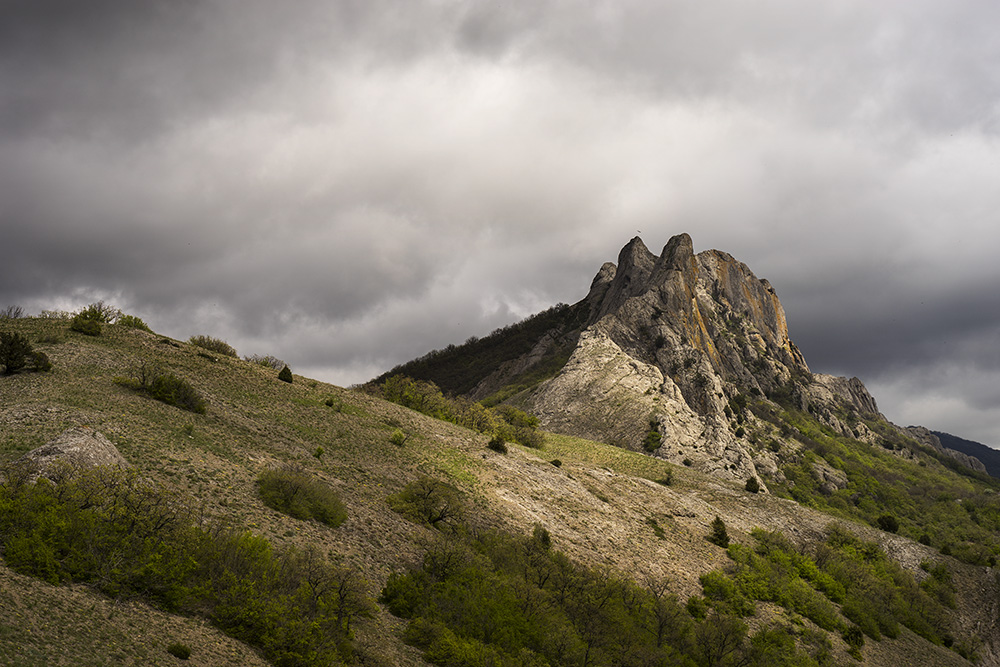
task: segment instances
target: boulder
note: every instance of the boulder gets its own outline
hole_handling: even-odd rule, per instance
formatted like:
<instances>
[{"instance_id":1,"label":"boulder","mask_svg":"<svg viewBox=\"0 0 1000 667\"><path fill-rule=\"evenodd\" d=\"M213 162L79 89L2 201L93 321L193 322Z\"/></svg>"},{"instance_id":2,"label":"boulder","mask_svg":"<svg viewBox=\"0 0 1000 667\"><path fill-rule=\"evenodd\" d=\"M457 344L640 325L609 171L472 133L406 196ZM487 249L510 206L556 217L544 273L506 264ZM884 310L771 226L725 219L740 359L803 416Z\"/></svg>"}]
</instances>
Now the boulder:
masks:
<instances>
[{"instance_id":1,"label":"boulder","mask_svg":"<svg viewBox=\"0 0 1000 667\"><path fill-rule=\"evenodd\" d=\"M15 465L22 466L33 480L43 476L49 479L63 475L67 469L76 470L105 466L116 467L126 467L130 465L114 445L103 434L87 427L72 427L44 445L27 453L16 461Z\"/></svg>"}]
</instances>

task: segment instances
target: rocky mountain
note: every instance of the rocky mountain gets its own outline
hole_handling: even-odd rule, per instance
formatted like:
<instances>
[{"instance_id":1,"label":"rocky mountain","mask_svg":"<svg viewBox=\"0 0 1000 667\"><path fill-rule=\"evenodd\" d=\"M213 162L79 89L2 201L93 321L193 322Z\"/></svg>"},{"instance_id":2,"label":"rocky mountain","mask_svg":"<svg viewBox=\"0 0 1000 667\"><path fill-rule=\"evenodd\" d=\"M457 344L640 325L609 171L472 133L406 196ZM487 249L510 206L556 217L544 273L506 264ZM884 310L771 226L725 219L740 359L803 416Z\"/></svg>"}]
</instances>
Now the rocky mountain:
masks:
<instances>
[{"instance_id":1,"label":"rocky mountain","mask_svg":"<svg viewBox=\"0 0 1000 667\"><path fill-rule=\"evenodd\" d=\"M809 413L836 434L895 449L895 438L913 439L976 470L984 470L979 460L949 450L889 424L861 380L813 373L790 337L784 310L770 282L757 278L747 265L718 249L695 253L690 235L681 233L671 239L657 256L636 236L621 250L617 262L602 265L583 301L546 312L542 321L528 321L514 331L500 331L486 339L431 355L393 371L437 382L445 391L457 391L448 381L452 368L468 369L468 358L482 355L496 361L478 376L462 373L465 393L475 399L510 402L536 414L545 429L615 444L732 480L753 480L765 490L770 481L784 482L770 430L751 412L751 403L768 398L772 403ZM522 334L517 350L505 345L512 333ZM874 425L891 430L888 440Z\"/></svg>"}]
</instances>

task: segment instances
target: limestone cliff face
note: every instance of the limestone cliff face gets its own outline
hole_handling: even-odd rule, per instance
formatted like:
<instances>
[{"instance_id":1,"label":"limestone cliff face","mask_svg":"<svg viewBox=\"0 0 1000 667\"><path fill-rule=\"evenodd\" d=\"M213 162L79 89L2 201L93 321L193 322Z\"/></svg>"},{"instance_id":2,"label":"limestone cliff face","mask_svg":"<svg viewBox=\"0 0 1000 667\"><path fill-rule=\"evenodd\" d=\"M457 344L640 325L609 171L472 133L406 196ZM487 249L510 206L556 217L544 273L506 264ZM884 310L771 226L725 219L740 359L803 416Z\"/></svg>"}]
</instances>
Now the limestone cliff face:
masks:
<instances>
[{"instance_id":1,"label":"limestone cliff face","mask_svg":"<svg viewBox=\"0 0 1000 667\"><path fill-rule=\"evenodd\" d=\"M662 440L654 455L742 481L777 469L771 453L752 446L742 425L749 416L740 397L783 396L808 407L837 430L853 436L855 427L840 423L836 413L852 412L881 417L874 400L858 380L823 376L815 383L803 356L789 337L785 313L773 287L727 253L711 250L695 254L690 235L681 234L670 239L658 257L650 251L637 236L620 251L617 264L607 263L600 269L585 300L590 315L570 360L558 376L540 385L527 402L547 428L611 442L637 449L654 422Z\"/></svg>"},{"instance_id":2,"label":"limestone cliff face","mask_svg":"<svg viewBox=\"0 0 1000 667\"><path fill-rule=\"evenodd\" d=\"M636 237L620 253L617 271L605 265L595 282L614 274L601 297L592 288L592 326L606 333L628 353L651 361L672 377L682 377L676 366L691 365L692 354L709 371L747 391L753 388L762 393L788 381L792 374L808 373L806 362L789 337L784 311L770 283L757 279L747 266L723 252L712 250L694 255L691 237L684 233L671 239L658 258ZM685 395L699 412L711 412L712 401L685 385Z\"/></svg>"}]
</instances>

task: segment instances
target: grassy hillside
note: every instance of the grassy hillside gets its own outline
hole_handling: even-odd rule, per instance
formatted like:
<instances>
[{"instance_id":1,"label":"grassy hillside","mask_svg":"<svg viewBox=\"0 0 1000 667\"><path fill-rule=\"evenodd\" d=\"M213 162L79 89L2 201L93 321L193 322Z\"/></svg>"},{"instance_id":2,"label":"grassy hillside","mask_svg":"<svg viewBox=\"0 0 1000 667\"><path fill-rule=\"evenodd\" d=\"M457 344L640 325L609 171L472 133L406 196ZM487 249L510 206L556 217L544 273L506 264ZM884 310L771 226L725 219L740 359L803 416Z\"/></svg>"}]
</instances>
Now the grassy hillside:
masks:
<instances>
[{"instance_id":1,"label":"grassy hillside","mask_svg":"<svg viewBox=\"0 0 1000 667\"><path fill-rule=\"evenodd\" d=\"M666 654L691 664L724 664L735 659L766 665L798 654L799 664L859 664L853 654L868 664L967 664L960 654L993 660L992 638L981 631L996 619L997 584L987 568L960 562L910 538L908 524L896 535L854 521L855 516L743 489L637 453L564 436L547 435L543 450L510 444L506 455L487 448L491 437L373 397L294 375L292 383L279 381L277 370L138 329L106 324L98 337L72 331L68 319L28 319L0 321L0 330L20 333L51 359L52 370L0 376L0 463L8 463L73 426L87 426L108 436L144 479L188 508L205 535L248 535L266 540L274 555L309 554L357 578L371 613L352 622L353 646L328 655L360 664L559 664L644 664ZM88 664L175 664L167 648L179 643L191 649L189 664L266 664L267 648L218 610L218 600L186 588L168 602L147 588L117 589L79 569L70 577L65 557L52 564L56 586L26 574L28 558L0 567L0 663L21 665ZM265 505L256 481L266 471L291 467L336 491L348 516L339 526L295 518ZM206 401L204 414L178 409L135 389L142 368L156 366L190 384ZM479 601L473 590L503 591L508 606L491 607L487 617L506 619L501 632L485 635L477 618L486 608L472 603L456 616L454 601ZM447 521L428 520L414 496L422 488L455 504ZM891 603L880 610L849 582L861 577ZM715 517L722 519L732 544L729 550L708 540ZM564 658L554 655L551 642L536 640L538 627L565 638ZM733 640L731 653L715 656L708 649L720 631ZM654 639L658 610L669 615L670 641ZM7 483L0 512L22 511ZM527 588L521 559L533 555L534 584ZM960 478L965 493L990 491L982 482ZM464 564L456 569L435 569L443 554ZM836 515L852 537L829 527ZM6 561L10 553L10 528L3 536ZM854 572L837 587L827 581ZM617 629L630 628L627 646Z\"/></svg>"},{"instance_id":2,"label":"grassy hillside","mask_svg":"<svg viewBox=\"0 0 1000 667\"><path fill-rule=\"evenodd\" d=\"M435 384L447 394L466 395L473 391L481 381L506 363L511 362L529 353L548 335L555 337L555 343L542 360L524 373L516 373L504 379L507 395L528 388L557 373L568 360L589 313L589 304L582 301L572 306L561 304L480 338L473 337L461 345L452 345L440 350L434 350L419 358L398 366L372 382L379 383L393 375L401 375Z\"/></svg>"}]
</instances>

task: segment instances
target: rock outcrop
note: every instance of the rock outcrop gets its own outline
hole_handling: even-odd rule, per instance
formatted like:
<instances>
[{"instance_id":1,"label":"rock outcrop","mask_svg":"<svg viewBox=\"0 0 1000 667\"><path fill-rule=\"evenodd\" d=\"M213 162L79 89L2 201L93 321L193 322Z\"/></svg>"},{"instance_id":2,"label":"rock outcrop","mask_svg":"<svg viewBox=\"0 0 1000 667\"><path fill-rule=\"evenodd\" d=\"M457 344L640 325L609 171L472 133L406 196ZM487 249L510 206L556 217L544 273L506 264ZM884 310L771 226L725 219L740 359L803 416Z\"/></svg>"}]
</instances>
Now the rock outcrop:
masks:
<instances>
[{"instance_id":1,"label":"rock outcrop","mask_svg":"<svg viewBox=\"0 0 1000 667\"><path fill-rule=\"evenodd\" d=\"M671 238L657 257L636 236L620 252L617 264L605 263L599 271L583 304L589 314L572 355L560 374L538 386L524 403L538 415L544 427L638 449L654 423L660 435L660 446L653 455L737 480L774 476L773 456L748 442L745 421L752 418L746 409L749 397L779 397L810 411L841 434L859 438L871 435L858 418L845 423L843 414L882 418L875 402L859 380L812 374L803 356L789 336L785 314L774 288L729 254L714 249L695 254L691 237L684 233Z\"/></svg>"},{"instance_id":2,"label":"rock outcrop","mask_svg":"<svg viewBox=\"0 0 1000 667\"><path fill-rule=\"evenodd\" d=\"M19 458L14 464L26 471L30 479L42 477L52 478L53 476L65 474L66 470L76 470L103 466L128 467L128 463L115 446L103 434L86 427L76 427L68 429L51 441Z\"/></svg>"}]
</instances>

